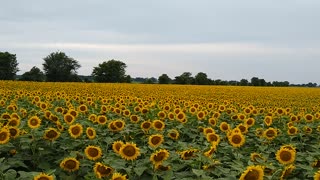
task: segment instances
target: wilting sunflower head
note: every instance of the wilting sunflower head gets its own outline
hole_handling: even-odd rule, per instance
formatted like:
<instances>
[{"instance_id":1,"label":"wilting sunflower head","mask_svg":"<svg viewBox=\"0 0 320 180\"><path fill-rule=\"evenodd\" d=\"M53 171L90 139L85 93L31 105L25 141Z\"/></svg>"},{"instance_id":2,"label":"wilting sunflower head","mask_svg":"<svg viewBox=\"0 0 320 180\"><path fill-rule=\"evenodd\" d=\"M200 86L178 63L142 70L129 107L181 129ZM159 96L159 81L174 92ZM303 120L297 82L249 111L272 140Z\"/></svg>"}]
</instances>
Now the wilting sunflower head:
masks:
<instances>
[{"instance_id":1,"label":"wilting sunflower head","mask_svg":"<svg viewBox=\"0 0 320 180\"><path fill-rule=\"evenodd\" d=\"M40 127L41 123L41 119L40 118L36 116L32 116L32 117L28 119L28 125L31 129L35 129Z\"/></svg>"},{"instance_id":2,"label":"wilting sunflower head","mask_svg":"<svg viewBox=\"0 0 320 180\"><path fill-rule=\"evenodd\" d=\"M264 119L264 123L268 126L270 126L273 122L272 116L266 116Z\"/></svg>"},{"instance_id":3,"label":"wilting sunflower head","mask_svg":"<svg viewBox=\"0 0 320 180\"><path fill-rule=\"evenodd\" d=\"M294 150L286 148L287 147L281 147L276 153L276 158L279 162L280 163L285 165L293 163L295 161L296 153Z\"/></svg>"},{"instance_id":4,"label":"wilting sunflower head","mask_svg":"<svg viewBox=\"0 0 320 180\"><path fill-rule=\"evenodd\" d=\"M165 123L163 121L159 120L154 120L152 123L152 125L155 130L162 131L165 127Z\"/></svg>"},{"instance_id":5,"label":"wilting sunflower head","mask_svg":"<svg viewBox=\"0 0 320 180\"><path fill-rule=\"evenodd\" d=\"M150 159L151 162L155 165L162 164L162 162L166 160L169 156L169 154L170 154L168 150L164 149L160 149L162 150L159 150L151 154Z\"/></svg>"},{"instance_id":6,"label":"wilting sunflower head","mask_svg":"<svg viewBox=\"0 0 320 180\"><path fill-rule=\"evenodd\" d=\"M121 146L121 147L119 151L120 154L123 159L128 160L133 160L137 159L138 156L140 156L140 149L135 145L137 144L132 143L128 143L128 142Z\"/></svg>"},{"instance_id":7,"label":"wilting sunflower head","mask_svg":"<svg viewBox=\"0 0 320 180\"><path fill-rule=\"evenodd\" d=\"M163 143L164 139L163 135L159 134L156 134L149 136L149 138L148 142L149 146L153 148L157 148L159 146Z\"/></svg>"},{"instance_id":8,"label":"wilting sunflower head","mask_svg":"<svg viewBox=\"0 0 320 180\"><path fill-rule=\"evenodd\" d=\"M259 166L248 166L246 170L242 173L239 179L240 180L263 180L264 174L264 168L265 167L257 165Z\"/></svg>"},{"instance_id":9,"label":"wilting sunflower head","mask_svg":"<svg viewBox=\"0 0 320 180\"><path fill-rule=\"evenodd\" d=\"M54 179L53 175L49 175L45 173L41 173L39 174L35 176L34 176L33 180L54 180Z\"/></svg>"},{"instance_id":10,"label":"wilting sunflower head","mask_svg":"<svg viewBox=\"0 0 320 180\"><path fill-rule=\"evenodd\" d=\"M53 141L57 139L60 135L60 132L54 128L47 128L49 129L45 130L43 138L49 140L49 141Z\"/></svg>"},{"instance_id":11,"label":"wilting sunflower head","mask_svg":"<svg viewBox=\"0 0 320 180\"><path fill-rule=\"evenodd\" d=\"M250 159L253 163L254 162L265 161L265 158L259 153L253 152L252 154L251 152Z\"/></svg>"},{"instance_id":12,"label":"wilting sunflower head","mask_svg":"<svg viewBox=\"0 0 320 180\"><path fill-rule=\"evenodd\" d=\"M94 161L100 158L101 158L102 154L102 151L100 147L98 146L92 146L90 145L86 147L85 150L85 154L87 157L89 159Z\"/></svg>"},{"instance_id":13,"label":"wilting sunflower head","mask_svg":"<svg viewBox=\"0 0 320 180\"><path fill-rule=\"evenodd\" d=\"M155 167L156 170L163 171L167 171L171 169L171 166L165 166L161 164L156 164Z\"/></svg>"},{"instance_id":14,"label":"wilting sunflower head","mask_svg":"<svg viewBox=\"0 0 320 180\"><path fill-rule=\"evenodd\" d=\"M73 158L66 158L62 160L60 164L60 167L64 170L70 172L71 172L75 171L79 169L80 163L77 159Z\"/></svg>"},{"instance_id":15,"label":"wilting sunflower head","mask_svg":"<svg viewBox=\"0 0 320 180\"><path fill-rule=\"evenodd\" d=\"M112 168L103 164L99 162L95 163L93 170L94 168L94 172L97 178L101 179L102 178L110 176L112 174L113 170Z\"/></svg>"},{"instance_id":16,"label":"wilting sunflower head","mask_svg":"<svg viewBox=\"0 0 320 180\"><path fill-rule=\"evenodd\" d=\"M287 165L282 172L280 179L287 179L288 175L289 177L290 175L295 168L296 167L292 164L288 165Z\"/></svg>"},{"instance_id":17,"label":"wilting sunflower head","mask_svg":"<svg viewBox=\"0 0 320 180\"><path fill-rule=\"evenodd\" d=\"M188 149L190 150L185 150L181 152L180 151L180 156L183 160L187 160L192 158L196 156L195 152L199 152L198 151L197 149Z\"/></svg>"}]
</instances>

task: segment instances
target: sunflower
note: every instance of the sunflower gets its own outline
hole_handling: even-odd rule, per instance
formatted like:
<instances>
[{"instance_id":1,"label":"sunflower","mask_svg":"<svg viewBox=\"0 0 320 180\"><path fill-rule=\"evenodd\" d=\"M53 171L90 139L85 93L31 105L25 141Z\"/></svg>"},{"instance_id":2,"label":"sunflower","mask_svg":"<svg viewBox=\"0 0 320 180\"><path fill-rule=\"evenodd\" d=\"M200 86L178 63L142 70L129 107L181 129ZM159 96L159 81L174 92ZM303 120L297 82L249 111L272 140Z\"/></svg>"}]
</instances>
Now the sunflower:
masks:
<instances>
[{"instance_id":1,"label":"sunflower","mask_svg":"<svg viewBox=\"0 0 320 180\"><path fill-rule=\"evenodd\" d=\"M316 168L320 168L320 159L317 159L319 160L315 160L312 164L312 167Z\"/></svg>"},{"instance_id":2,"label":"sunflower","mask_svg":"<svg viewBox=\"0 0 320 180\"><path fill-rule=\"evenodd\" d=\"M314 180L320 180L320 170L316 171L318 172L315 172L314 176Z\"/></svg>"},{"instance_id":3,"label":"sunflower","mask_svg":"<svg viewBox=\"0 0 320 180\"><path fill-rule=\"evenodd\" d=\"M41 173L39 174L35 176L34 176L33 180L54 180L54 177L52 175L44 174L46 173Z\"/></svg>"},{"instance_id":4,"label":"sunflower","mask_svg":"<svg viewBox=\"0 0 320 180\"><path fill-rule=\"evenodd\" d=\"M259 153L254 152L250 154L250 160L253 162L265 161L265 158Z\"/></svg>"},{"instance_id":5,"label":"sunflower","mask_svg":"<svg viewBox=\"0 0 320 180\"><path fill-rule=\"evenodd\" d=\"M255 119L253 118L249 118L245 120L245 124L249 127L255 126L254 125L255 123Z\"/></svg>"},{"instance_id":6,"label":"sunflower","mask_svg":"<svg viewBox=\"0 0 320 180\"><path fill-rule=\"evenodd\" d=\"M290 135L294 135L298 133L298 129L299 128L293 126L289 127L289 129L287 130L287 134Z\"/></svg>"},{"instance_id":7,"label":"sunflower","mask_svg":"<svg viewBox=\"0 0 320 180\"><path fill-rule=\"evenodd\" d=\"M264 137L269 140L273 140L276 136L277 138L278 132L277 134L277 129L269 127L269 128L264 131L263 136Z\"/></svg>"},{"instance_id":8,"label":"sunflower","mask_svg":"<svg viewBox=\"0 0 320 180\"><path fill-rule=\"evenodd\" d=\"M62 160L60 164L60 167L64 170L70 172L71 172L75 171L79 169L80 163L77 159L73 158L66 158Z\"/></svg>"},{"instance_id":9,"label":"sunflower","mask_svg":"<svg viewBox=\"0 0 320 180\"><path fill-rule=\"evenodd\" d=\"M127 179L126 175L122 175L121 173L113 173L112 178L111 176L111 180L127 180Z\"/></svg>"},{"instance_id":10,"label":"sunflower","mask_svg":"<svg viewBox=\"0 0 320 180\"><path fill-rule=\"evenodd\" d=\"M179 131L175 129L173 129L168 132L168 137L174 140L177 140L179 137Z\"/></svg>"},{"instance_id":11,"label":"sunflower","mask_svg":"<svg viewBox=\"0 0 320 180\"><path fill-rule=\"evenodd\" d=\"M237 128L239 128L242 134L246 134L248 131L248 127L245 125L241 123L242 124L237 125Z\"/></svg>"},{"instance_id":12,"label":"sunflower","mask_svg":"<svg viewBox=\"0 0 320 180\"><path fill-rule=\"evenodd\" d=\"M71 125L75 120L75 118L72 114L68 113L64 115L64 121L69 125Z\"/></svg>"},{"instance_id":13,"label":"sunflower","mask_svg":"<svg viewBox=\"0 0 320 180\"><path fill-rule=\"evenodd\" d=\"M217 125L217 119L215 118L209 118L208 121L211 126L213 126L213 127Z\"/></svg>"},{"instance_id":14,"label":"sunflower","mask_svg":"<svg viewBox=\"0 0 320 180\"><path fill-rule=\"evenodd\" d=\"M2 120L3 119L7 119L7 120L11 118L10 114L6 112L2 114L1 115Z\"/></svg>"},{"instance_id":15,"label":"sunflower","mask_svg":"<svg viewBox=\"0 0 320 180\"><path fill-rule=\"evenodd\" d=\"M148 143L150 147L155 148L156 148L162 144L164 140L163 135L159 134L157 134L149 136L149 138Z\"/></svg>"},{"instance_id":16,"label":"sunflower","mask_svg":"<svg viewBox=\"0 0 320 180\"><path fill-rule=\"evenodd\" d=\"M10 139L10 131L6 128L2 128L0 131L0 144L6 144Z\"/></svg>"},{"instance_id":17,"label":"sunflower","mask_svg":"<svg viewBox=\"0 0 320 180\"><path fill-rule=\"evenodd\" d=\"M90 145L86 147L85 150L85 154L89 160L93 160L94 161L100 158L101 158L102 154L102 151L100 147L98 146L92 146Z\"/></svg>"},{"instance_id":18,"label":"sunflower","mask_svg":"<svg viewBox=\"0 0 320 180\"><path fill-rule=\"evenodd\" d=\"M78 108L78 111L84 113L88 111L88 109L86 105L85 104L81 104Z\"/></svg>"},{"instance_id":19,"label":"sunflower","mask_svg":"<svg viewBox=\"0 0 320 180\"><path fill-rule=\"evenodd\" d=\"M268 126L270 126L271 125L273 121L272 116L266 116L264 119L264 123Z\"/></svg>"},{"instance_id":20,"label":"sunflower","mask_svg":"<svg viewBox=\"0 0 320 180\"><path fill-rule=\"evenodd\" d=\"M57 113L63 113L64 109L61 107L55 107L54 111Z\"/></svg>"},{"instance_id":21,"label":"sunflower","mask_svg":"<svg viewBox=\"0 0 320 180\"><path fill-rule=\"evenodd\" d=\"M140 119L139 116L135 115L131 115L130 117L130 121L133 123L138 123Z\"/></svg>"},{"instance_id":22,"label":"sunflower","mask_svg":"<svg viewBox=\"0 0 320 180\"><path fill-rule=\"evenodd\" d=\"M41 123L41 119L40 118L36 116L32 116L32 117L28 119L28 125L31 129L35 129L40 127Z\"/></svg>"},{"instance_id":23,"label":"sunflower","mask_svg":"<svg viewBox=\"0 0 320 180\"><path fill-rule=\"evenodd\" d=\"M113 151L118 154L120 153L120 151L121 147L125 144L121 141L115 141L114 143L113 141L112 147Z\"/></svg>"},{"instance_id":24,"label":"sunflower","mask_svg":"<svg viewBox=\"0 0 320 180\"><path fill-rule=\"evenodd\" d=\"M214 133L208 133L206 136L207 141L211 142L215 142L215 143L219 144L220 140L220 136L218 134Z\"/></svg>"},{"instance_id":25,"label":"sunflower","mask_svg":"<svg viewBox=\"0 0 320 180\"><path fill-rule=\"evenodd\" d=\"M203 132L205 136L206 135L210 133L215 133L215 130L213 128L209 127L205 128L203 128Z\"/></svg>"},{"instance_id":26,"label":"sunflower","mask_svg":"<svg viewBox=\"0 0 320 180\"><path fill-rule=\"evenodd\" d=\"M286 179L287 179L287 178L292 172L295 168L296 167L292 164L289 164L291 165L286 166L284 170L283 170L280 178L281 180Z\"/></svg>"},{"instance_id":27,"label":"sunflower","mask_svg":"<svg viewBox=\"0 0 320 180\"><path fill-rule=\"evenodd\" d=\"M97 115L95 114L90 114L88 118L90 121L95 122L96 122L97 118Z\"/></svg>"},{"instance_id":28,"label":"sunflower","mask_svg":"<svg viewBox=\"0 0 320 180\"><path fill-rule=\"evenodd\" d=\"M58 131L54 128L47 128L49 129L45 130L44 135L44 139L46 139L50 141L54 141L55 140L60 136L60 132Z\"/></svg>"},{"instance_id":29,"label":"sunflower","mask_svg":"<svg viewBox=\"0 0 320 180\"><path fill-rule=\"evenodd\" d=\"M119 151L119 153L123 159L129 160L133 160L137 159L138 156L140 156L140 150L137 146L136 148L136 144L132 143L127 143L122 146L121 147Z\"/></svg>"},{"instance_id":30,"label":"sunflower","mask_svg":"<svg viewBox=\"0 0 320 180\"><path fill-rule=\"evenodd\" d=\"M229 142L233 147L237 147L237 148L242 146L245 142L245 136L241 134L243 133L231 133L230 137L229 135L228 138Z\"/></svg>"},{"instance_id":31,"label":"sunflower","mask_svg":"<svg viewBox=\"0 0 320 180\"><path fill-rule=\"evenodd\" d=\"M101 179L101 178L110 176L112 174L113 170L112 168L103 164L99 162L95 163L95 164L93 169L95 174L97 178Z\"/></svg>"},{"instance_id":32,"label":"sunflower","mask_svg":"<svg viewBox=\"0 0 320 180\"><path fill-rule=\"evenodd\" d=\"M116 126L115 125L115 121L111 121L108 125L108 128L112 131L116 132L118 130Z\"/></svg>"},{"instance_id":33,"label":"sunflower","mask_svg":"<svg viewBox=\"0 0 320 180\"><path fill-rule=\"evenodd\" d=\"M160 119L165 119L167 115L166 115L165 111L159 111L157 115Z\"/></svg>"},{"instance_id":34,"label":"sunflower","mask_svg":"<svg viewBox=\"0 0 320 180\"><path fill-rule=\"evenodd\" d=\"M125 126L125 122L124 121L119 119L119 120L114 121L114 126L115 126L117 131L119 131L123 130L123 129Z\"/></svg>"},{"instance_id":35,"label":"sunflower","mask_svg":"<svg viewBox=\"0 0 320 180\"><path fill-rule=\"evenodd\" d=\"M16 127L8 127L9 133L10 131L10 136L13 138L15 138L19 136L20 134L20 129Z\"/></svg>"},{"instance_id":36,"label":"sunflower","mask_svg":"<svg viewBox=\"0 0 320 180\"><path fill-rule=\"evenodd\" d=\"M175 114L173 112L169 112L167 115L168 119L170 120L174 120L175 118Z\"/></svg>"},{"instance_id":37,"label":"sunflower","mask_svg":"<svg viewBox=\"0 0 320 180\"><path fill-rule=\"evenodd\" d=\"M161 164L156 164L155 167L156 170L165 171L167 171L171 169L171 166L165 166Z\"/></svg>"},{"instance_id":38,"label":"sunflower","mask_svg":"<svg viewBox=\"0 0 320 180\"><path fill-rule=\"evenodd\" d=\"M152 126L155 130L162 131L165 127L165 123L163 121L159 120L155 120L152 122Z\"/></svg>"},{"instance_id":39,"label":"sunflower","mask_svg":"<svg viewBox=\"0 0 320 180\"><path fill-rule=\"evenodd\" d=\"M17 127L20 125L21 120L16 118L11 118L8 122L7 126L8 124L8 126Z\"/></svg>"},{"instance_id":40,"label":"sunflower","mask_svg":"<svg viewBox=\"0 0 320 180\"><path fill-rule=\"evenodd\" d=\"M189 112L192 114L194 114L198 111L197 110L196 108L192 106L192 107L189 108Z\"/></svg>"},{"instance_id":41,"label":"sunflower","mask_svg":"<svg viewBox=\"0 0 320 180\"><path fill-rule=\"evenodd\" d=\"M56 122L56 126L61 133L64 129L64 126L58 121Z\"/></svg>"},{"instance_id":42,"label":"sunflower","mask_svg":"<svg viewBox=\"0 0 320 180\"><path fill-rule=\"evenodd\" d=\"M246 116L245 115L240 113L241 114L237 114L239 120L243 121L244 119L245 121Z\"/></svg>"},{"instance_id":43,"label":"sunflower","mask_svg":"<svg viewBox=\"0 0 320 180\"><path fill-rule=\"evenodd\" d=\"M143 131L147 132L151 129L152 125L152 123L148 120L149 121L145 121L141 123L141 126L140 126Z\"/></svg>"},{"instance_id":44,"label":"sunflower","mask_svg":"<svg viewBox=\"0 0 320 180\"><path fill-rule=\"evenodd\" d=\"M83 132L83 128L81 124L77 123L78 124L71 125L68 130L69 133L72 138L76 138L80 137Z\"/></svg>"},{"instance_id":45,"label":"sunflower","mask_svg":"<svg viewBox=\"0 0 320 180\"><path fill-rule=\"evenodd\" d=\"M180 151L180 156L183 160L187 160L192 158L196 156L194 153L198 151L197 149L188 149L190 150L185 150L181 152Z\"/></svg>"},{"instance_id":46,"label":"sunflower","mask_svg":"<svg viewBox=\"0 0 320 180\"><path fill-rule=\"evenodd\" d=\"M176 117L177 121L182 122L186 119L186 116L184 112L179 112L177 115L176 113Z\"/></svg>"},{"instance_id":47,"label":"sunflower","mask_svg":"<svg viewBox=\"0 0 320 180\"><path fill-rule=\"evenodd\" d=\"M283 147L281 147L276 153L276 158L279 162L280 163L285 165L293 163L295 161L296 153L294 150Z\"/></svg>"},{"instance_id":48,"label":"sunflower","mask_svg":"<svg viewBox=\"0 0 320 180\"><path fill-rule=\"evenodd\" d=\"M308 126L304 126L303 129L304 133L307 134L311 134L313 130L312 129L312 128Z\"/></svg>"},{"instance_id":49,"label":"sunflower","mask_svg":"<svg viewBox=\"0 0 320 180\"><path fill-rule=\"evenodd\" d=\"M49 118L51 121L55 122L59 121L59 120L58 116L57 116L53 114L51 114Z\"/></svg>"},{"instance_id":50,"label":"sunflower","mask_svg":"<svg viewBox=\"0 0 320 180\"><path fill-rule=\"evenodd\" d=\"M169 156L169 154L170 154L168 150L164 149L160 149L162 150L159 150L151 154L150 159L151 162L155 165L162 164L162 162L166 160Z\"/></svg>"},{"instance_id":51,"label":"sunflower","mask_svg":"<svg viewBox=\"0 0 320 180\"><path fill-rule=\"evenodd\" d=\"M212 144L209 150L204 153L204 154L206 157L210 157L217 149L216 144Z\"/></svg>"},{"instance_id":52,"label":"sunflower","mask_svg":"<svg viewBox=\"0 0 320 180\"><path fill-rule=\"evenodd\" d=\"M314 118L315 117L311 114L306 114L304 117L306 122L310 123L313 122Z\"/></svg>"},{"instance_id":53,"label":"sunflower","mask_svg":"<svg viewBox=\"0 0 320 180\"><path fill-rule=\"evenodd\" d=\"M73 110L73 106L72 108L68 110L66 114L68 113L75 117L75 118L78 117L78 113L74 108Z\"/></svg>"},{"instance_id":54,"label":"sunflower","mask_svg":"<svg viewBox=\"0 0 320 180\"><path fill-rule=\"evenodd\" d=\"M96 122L97 120L98 124L102 125L106 124L107 120L107 117L103 115L98 115L100 116L97 116Z\"/></svg>"},{"instance_id":55,"label":"sunflower","mask_svg":"<svg viewBox=\"0 0 320 180\"><path fill-rule=\"evenodd\" d=\"M224 122L220 123L220 127L219 125L221 131L226 132L230 129L230 125L226 122Z\"/></svg>"},{"instance_id":56,"label":"sunflower","mask_svg":"<svg viewBox=\"0 0 320 180\"><path fill-rule=\"evenodd\" d=\"M259 166L248 166L246 170L242 173L239 180L263 180L264 174L264 167L257 165Z\"/></svg>"},{"instance_id":57,"label":"sunflower","mask_svg":"<svg viewBox=\"0 0 320 180\"><path fill-rule=\"evenodd\" d=\"M88 127L86 130L86 134L88 138L92 140L93 139L96 137L96 132L94 128L92 127Z\"/></svg>"},{"instance_id":58,"label":"sunflower","mask_svg":"<svg viewBox=\"0 0 320 180\"><path fill-rule=\"evenodd\" d=\"M199 120L203 120L206 116L205 112L204 111L201 111L197 112L197 119Z\"/></svg>"}]
</instances>

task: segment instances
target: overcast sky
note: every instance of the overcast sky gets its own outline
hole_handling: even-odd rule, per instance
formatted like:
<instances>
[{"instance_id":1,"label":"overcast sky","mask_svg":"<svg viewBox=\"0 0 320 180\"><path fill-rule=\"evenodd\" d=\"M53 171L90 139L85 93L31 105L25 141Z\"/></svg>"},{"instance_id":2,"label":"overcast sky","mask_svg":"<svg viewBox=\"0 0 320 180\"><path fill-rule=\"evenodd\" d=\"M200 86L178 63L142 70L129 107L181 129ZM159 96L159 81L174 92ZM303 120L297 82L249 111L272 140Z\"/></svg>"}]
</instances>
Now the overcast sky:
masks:
<instances>
[{"instance_id":1,"label":"overcast sky","mask_svg":"<svg viewBox=\"0 0 320 180\"><path fill-rule=\"evenodd\" d=\"M127 73L133 77L157 77L165 72L172 78L186 72L191 72L194 76L199 72L206 72L209 78L216 79L231 80L250 79L255 76L270 81L282 81L287 80L292 83L304 83L313 82L320 83L320 0L225 0L221 1L209 0L120 0L116 1L100 0L57 0L53 1L37 0L11 0L1 2L0 9L0 51L7 51L16 55L19 63L20 74L30 70L34 65L42 69L43 58L55 51L63 51L69 56L79 61L82 67L78 70L78 74L85 75L90 75L93 68L104 61L112 59L121 60L127 64Z\"/></svg>"}]
</instances>

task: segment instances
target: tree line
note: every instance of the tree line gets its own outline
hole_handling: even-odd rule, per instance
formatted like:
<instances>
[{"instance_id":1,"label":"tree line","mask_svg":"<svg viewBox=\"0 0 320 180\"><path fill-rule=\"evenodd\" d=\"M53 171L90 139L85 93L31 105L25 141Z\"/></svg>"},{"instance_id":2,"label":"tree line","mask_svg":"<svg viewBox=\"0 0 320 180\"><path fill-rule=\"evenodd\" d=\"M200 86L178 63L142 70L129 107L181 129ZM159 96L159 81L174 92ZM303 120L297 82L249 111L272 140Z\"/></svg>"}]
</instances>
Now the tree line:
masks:
<instances>
[{"instance_id":1,"label":"tree line","mask_svg":"<svg viewBox=\"0 0 320 180\"><path fill-rule=\"evenodd\" d=\"M250 81L246 79L242 79L238 81L233 80L229 81L218 79L215 80L208 78L207 74L203 72L198 73L193 77L191 72L183 72L182 74L171 79L167 74L162 74L157 78L153 77L149 78L138 77L134 78L126 74L126 70L127 65L122 61L111 59L113 60L104 61L94 68L90 76L86 76L78 75L77 71L81 66L78 61L73 58L68 56L63 52L51 52L49 55L43 58L43 71L39 68L35 66L28 71L19 76L15 74L19 71L16 55L8 52L0 52L0 80L11 80L32 81L36 81L40 82L44 81L51 82L98 82L121 83L129 83L133 82L138 83L153 84L157 83L162 84L209 85L221 85L244 86L271 86L284 87L293 86L316 87L316 83L309 82L308 84L291 84L287 81L279 81L267 82L263 79L256 77L252 77Z\"/></svg>"}]
</instances>

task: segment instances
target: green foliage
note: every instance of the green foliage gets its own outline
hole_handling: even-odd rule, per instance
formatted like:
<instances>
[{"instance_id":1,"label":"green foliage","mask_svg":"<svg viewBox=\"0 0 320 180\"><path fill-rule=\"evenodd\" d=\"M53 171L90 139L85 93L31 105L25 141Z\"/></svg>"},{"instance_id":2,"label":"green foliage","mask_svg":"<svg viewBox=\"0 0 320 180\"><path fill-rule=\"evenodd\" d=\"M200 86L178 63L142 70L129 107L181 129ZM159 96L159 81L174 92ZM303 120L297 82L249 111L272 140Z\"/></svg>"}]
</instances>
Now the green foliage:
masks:
<instances>
[{"instance_id":1,"label":"green foliage","mask_svg":"<svg viewBox=\"0 0 320 180\"><path fill-rule=\"evenodd\" d=\"M19 70L17 66L18 66L17 60L16 59L16 55L8 52L0 52L0 80L14 80L16 74Z\"/></svg>"},{"instance_id":2,"label":"green foliage","mask_svg":"<svg viewBox=\"0 0 320 180\"><path fill-rule=\"evenodd\" d=\"M163 75L159 76L158 80L159 84L169 84L171 81L170 77L166 74L161 74Z\"/></svg>"},{"instance_id":3,"label":"green foliage","mask_svg":"<svg viewBox=\"0 0 320 180\"><path fill-rule=\"evenodd\" d=\"M25 81L36 81L40 82L45 80L45 77L43 72L38 68L34 66L35 67L32 67L30 71L26 72L21 76L20 80Z\"/></svg>"},{"instance_id":4,"label":"green foliage","mask_svg":"<svg viewBox=\"0 0 320 180\"><path fill-rule=\"evenodd\" d=\"M194 80L194 79L191 75L193 74L189 72L185 72L179 76L176 76L174 80L175 84L193 84Z\"/></svg>"},{"instance_id":5,"label":"green foliage","mask_svg":"<svg viewBox=\"0 0 320 180\"><path fill-rule=\"evenodd\" d=\"M77 60L67 56L64 52L54 52L44 58L44 61L43 66L47 81L52 82L62 82L75 81L79 81L79 79L77 76L77 69L81 67Z\"/></svg>"},{"instance_id":6,"label":"green foliage","mask_svg":"<svg viewBox=\"0 0 320 180\"><path fill-rule=\"evenodd\" d=\"M126 64L120 61L112 59L113 60L105 61L97 66L99 67L94 67L92 74L93 77L96 82L111 82L113 83L118 82L116 83L123 82L129 82L131 81L131 77L125 75L125 68L127 67Z\"/></svg>"},{"instance_id":7,"label":"green foliage","mask_svg":"<svg viewBox=\"0 0 320 180\"><path fill-rule=\"evenodd\" d=\"M206 73L200 72L195 76L195 84L201 85L205 85L209 84L209 81Z\"/></svg>"}]
</instances>

